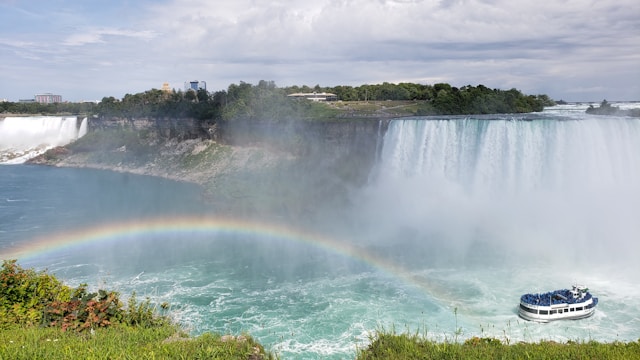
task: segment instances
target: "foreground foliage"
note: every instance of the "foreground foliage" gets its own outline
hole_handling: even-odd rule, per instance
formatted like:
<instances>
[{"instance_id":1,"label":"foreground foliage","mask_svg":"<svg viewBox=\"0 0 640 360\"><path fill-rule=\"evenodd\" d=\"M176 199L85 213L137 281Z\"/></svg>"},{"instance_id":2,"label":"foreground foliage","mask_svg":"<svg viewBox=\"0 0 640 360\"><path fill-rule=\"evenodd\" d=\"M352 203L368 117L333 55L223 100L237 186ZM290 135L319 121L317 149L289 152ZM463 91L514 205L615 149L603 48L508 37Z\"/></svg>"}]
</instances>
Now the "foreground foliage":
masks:
<instances>
[{"instance_id":1,"label":"foreground foliage","mask_svg":"<svg viewBox=\"0 0 640 360\"><path fill-rule=\"evenodd\" d=\"M134 293L130 296L126 307L121 301L118 292L99 290L94 293L88 291L85 284L73 289L63 284L52 275L20 267L15 260L4 260L0 273L0 359L206 359L272 359L273 355L266 353L263 347L248 336L223 336L208 334L193 338L183 334L178 326L170 322L168 318L158 313L149 300L138 302ZM167 310L168 304L160 304L162 311Z\"/></svg>"},{"instance_id":2,"label":"foreground foliage","mask_svg":"<svg viewBox=\"0 0 640 360\"><path fill-rule=\"evenodd\" d=\"M71 296L71 289L63 284L53 276L43 272L37 272L31 269L26 270L17 265L16 260L4 261L0 273L0 329L9 327L16 324L29 325L37 325L41 323L45 307L54 302L62 302L69 301Z\"/></svg>"},{"instance_id":3,"label":"foreground foliage","mask_svg":"<svg viewBox=\"0 0 640 360\"><path fill-rule=\"evenodd\" d=\"M29 326L56 327L63 331L71 330L78 332L117 325L136 326L148 328L161 327L169 323L168 318L155 312L149 300L138 302L134 293L129 298L127 307L121 302L119 293L100 289L96 292L89 292L85 283L74 289L61 283L58 279L44 271L38 272L32 269L24 269L18 265L16 260L4 260L0 274L0 328L8 328ZM162 305L163 310L167 307Z\"/></svg>"},{"instance_id":4,"label":"foreground foliage","mask_svg":"<svg viewBox=\"0 0 640 360\"><path fill-rule=\"evenodd\" d=\"M618 359L622 360L635 359L640 359L640 341L627 343L619 342L604 344L593 341L585 342L570 342L563 344L550 341L545 341L537 343L520 343L509 345L493 338L482 338L474 337L462 343L435 342L423 339L416 335L385 333L378 333L367 348L358 352L357 360L404 359L547 359L551 360L560 359Z\"/></svg>"}]
</instances>

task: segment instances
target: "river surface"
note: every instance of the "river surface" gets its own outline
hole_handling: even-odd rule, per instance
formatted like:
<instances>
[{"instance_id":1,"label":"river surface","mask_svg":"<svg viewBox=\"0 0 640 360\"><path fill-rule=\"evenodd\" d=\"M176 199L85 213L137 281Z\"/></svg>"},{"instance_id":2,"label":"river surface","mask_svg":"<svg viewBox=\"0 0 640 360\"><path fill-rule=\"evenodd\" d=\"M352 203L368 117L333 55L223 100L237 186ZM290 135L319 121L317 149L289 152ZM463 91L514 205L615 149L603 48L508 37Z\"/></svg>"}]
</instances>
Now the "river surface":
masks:
<instances>
[{"instance_id":1,"label":"river surface","mask_svg":"<svg viewBox=\"0 0 640 360\"><path fill-rule=\"evenodd\" d=\"M150 299L155 303L169 302L171 315L195 335L208 331L226 334L248 333L284 359L351 359L377 330L417 333L439 341L459 341L474 336L491 336L507 342L548 340L561 341L636 341L640 333L640 298L638 254L640 196L640 123L639 119L586 116L584 106L566 105L529 115L394 119L381 142L379 159L368 186L353 191L345 209L336 209L335 222L303 227L284 221L233 218L215 213L204 200L198 186L149 177L103 171L20 165L0 165L0 253L3 258L16 257L22 267L46 268L72 286L84 283ZM599 302L595 315L589 319L541 324L524 321L516 315L520 294L569 287L576 282L588 286Z\"/></svg>"}]
</instances>

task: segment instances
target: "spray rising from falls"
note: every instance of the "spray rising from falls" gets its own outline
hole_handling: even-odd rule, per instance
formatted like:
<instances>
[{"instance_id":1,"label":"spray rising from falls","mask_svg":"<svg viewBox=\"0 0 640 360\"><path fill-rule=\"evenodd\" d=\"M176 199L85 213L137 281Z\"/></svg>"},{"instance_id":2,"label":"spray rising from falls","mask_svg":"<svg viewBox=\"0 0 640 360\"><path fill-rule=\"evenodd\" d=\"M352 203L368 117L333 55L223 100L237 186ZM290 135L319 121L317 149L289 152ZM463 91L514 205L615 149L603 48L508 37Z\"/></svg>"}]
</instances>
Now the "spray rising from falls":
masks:
<instances>
[{"instance_id":1,"label":"spray rising from falls","mask_svg":"<svg viewBox=\"0 0 640 360\"><path fill-rule=\"evenodd\" d=\"M562 120L547 118L517 120L506 118L499 119L397 120L391 123L385 137L373 183L364 196L363 215L376 220L376 235L415 247L425 247L419 259L468 262L491 258L491 262L520 259L560 259L583 262L626 259L635 264L631 254L639 253L640 226L635 216L640 210L640 121L633 119L610 119Z\"/></svg>"},{"instance_id":2,"label":"spray rising from falls","mask_svg":"<svg viewBox=\"0 0 640 360\"><path fill-rule=\"evenodd\" d=\"M43 153L47 150L57 146L65 145L85 135L87 131L87 120L85 117L78 125L78 118L74 116L61 117L55 116L40 116L36 117L7 117L0 120L0 163L11 164L22 163L30 159Z\"/></svg>"}]
</instances>

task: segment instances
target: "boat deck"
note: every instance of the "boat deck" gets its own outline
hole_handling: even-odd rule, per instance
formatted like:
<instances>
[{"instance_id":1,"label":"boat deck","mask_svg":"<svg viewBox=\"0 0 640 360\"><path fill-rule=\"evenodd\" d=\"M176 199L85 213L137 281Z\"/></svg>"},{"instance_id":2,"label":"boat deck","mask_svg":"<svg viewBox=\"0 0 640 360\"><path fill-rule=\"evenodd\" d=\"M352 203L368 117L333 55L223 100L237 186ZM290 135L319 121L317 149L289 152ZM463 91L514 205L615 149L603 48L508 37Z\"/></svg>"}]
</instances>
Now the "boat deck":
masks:
<instances>
[{"instance_id":1,"label":"boat deck","mask_svg":"<svg viewBox=\"0 0 640 360\"><path fill-rule=\"evenodd\" d=\"M564 304L571 304L587 302L593 296L587 292L582 298L575 298L571 290L567 289L562 289L549 292L536 294L525 294L521 296L521 301L527 304L542 306L548 306Z\"/></svg>"}]
</instances>

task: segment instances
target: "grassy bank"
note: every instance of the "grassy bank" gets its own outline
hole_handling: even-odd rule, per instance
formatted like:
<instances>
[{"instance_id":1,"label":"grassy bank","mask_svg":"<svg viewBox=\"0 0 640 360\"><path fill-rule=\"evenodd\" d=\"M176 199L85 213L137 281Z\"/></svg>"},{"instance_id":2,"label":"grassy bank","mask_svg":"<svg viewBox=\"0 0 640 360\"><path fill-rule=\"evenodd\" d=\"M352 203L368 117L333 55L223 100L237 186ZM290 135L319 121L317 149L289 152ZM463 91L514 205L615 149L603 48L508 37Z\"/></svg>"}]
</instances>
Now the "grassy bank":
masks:
<instances>
[{"instance_id":1,"label":"grassy bank","mask_svg":"<svg viewBox=\"0 0 640 360\"><path fill-rule=\"evenodd\" d=\"M275 359L273 355L265 353L264 349L249 336L225 336L206 334L196 337L190 337L181 333L177 327L169 325L156 328L118 327L98 329L92 332L80 334L73 332L63 332L56 328L25 327L3 330L0 334L0 359L167 359Z\"/></svg>"},{"instance_id":2,"label":"grassy bank","mask_svg":"<svg viewBox=\"0 0 640 360\"><path fill-rule=\"evenodd\" d=\"M197 337L191 337L183 333L175 326L167 325L159 328L114 327L96 330L92 333L62 332L56 328L24 327L0 331L0 359L253 359L277 359L276 355L266 352L263 347L249 336L223 336L208 333ZM507 345L493 338L472 338L463 343L447 343L424 340L415 335L384 333L378 333L366 349L358 350L356 360L407 359L568 359L574 360L589 359L614 359L627 360L640 359L640 341L625 343L621 342L601 343L595 341L559 343L548 341Z\"/></svg>"},{"instance_id":3,"label":"grassy bank","mask_svg":"<svg viewBox=\"0 0 640 360\"><path fill-rule=\"evenodd\" d=\"M600 343L595 341L558 343L551 341L542 341L538 343L520 343L509 345L502 343L499 339L474 337L462 343L435 342L423 339L416 335L385 333L378 333L368 347L358 352L357 360L406 359L473 359L477 360L486 359L535 359L546 360L569 359L573 360L590 359L614 359L627 360L640 359L640 341L626 343L622 342L606 343Z\"/></svg>"},{"instance_id":4,"label":"grassy bank","mask_svg":"<svg viewBox=\"0 0 640 360\"><path fill-rule=\"evenodd\" d=\"M352 117L376 117L385 118L402 117L415 116L418 112L420 105L426 101L392 100L386 101L349 101L329 102L324 105L338 110L337 116L349 118Z\"/></svg>"}]
</instances>

